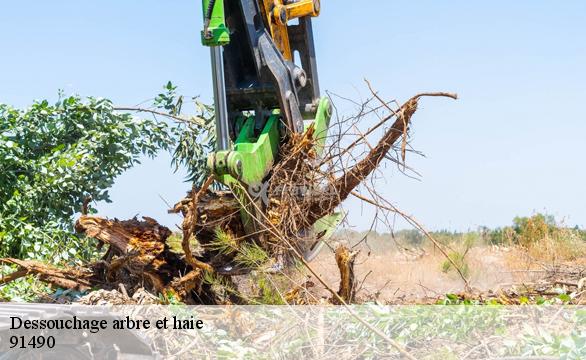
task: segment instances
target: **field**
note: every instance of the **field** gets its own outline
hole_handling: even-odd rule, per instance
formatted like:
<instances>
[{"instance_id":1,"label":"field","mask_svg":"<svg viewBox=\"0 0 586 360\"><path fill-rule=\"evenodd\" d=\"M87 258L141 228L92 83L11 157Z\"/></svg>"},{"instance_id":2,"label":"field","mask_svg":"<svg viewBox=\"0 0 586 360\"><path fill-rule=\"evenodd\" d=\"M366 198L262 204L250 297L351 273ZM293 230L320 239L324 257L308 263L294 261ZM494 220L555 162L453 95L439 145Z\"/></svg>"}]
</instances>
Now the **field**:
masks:
<instances>
[{"instance_id":1,"label":"field","mask_svg":"<svg viewBox=\"0 0 586 360\"><path fill-rule=\"evenodd\" d=\"M440 232L430 234L453 250L450 255L461 268L469 287L437 248L427 243L423 237L412 231L400 231L394 234L361 233L346 231L339 234L336 240L360 251L356 259L357 297L362 302L374 301L387 304L434 304L455 296L460 300L485 301L494 300L504 304L537 303L548 300L559 303L584 304L586 268L586 244L583 231L559 227L552 218L538 214L531 217L516 219L516 226L490 231L484 228L476 232L462 233ZM311 265L331 284L339 281L337 266L331 251L327 247ZM317 286L316 292L325 297L326 292ZM501 239L503 233L509 233L510 239Z\"/></svg>"}]
</instances>

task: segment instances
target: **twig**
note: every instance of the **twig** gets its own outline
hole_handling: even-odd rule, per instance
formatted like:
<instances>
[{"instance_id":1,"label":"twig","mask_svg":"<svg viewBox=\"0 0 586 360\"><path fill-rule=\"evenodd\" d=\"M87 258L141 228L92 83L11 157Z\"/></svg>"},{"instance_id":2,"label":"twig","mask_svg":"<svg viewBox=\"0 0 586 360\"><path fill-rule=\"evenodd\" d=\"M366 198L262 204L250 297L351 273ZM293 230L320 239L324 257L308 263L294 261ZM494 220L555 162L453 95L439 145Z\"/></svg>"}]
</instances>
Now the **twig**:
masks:
<instances>
[{"instance_id":1,"label":"twig","mask_svg":"<svg viewBox=\"0 0 586 360\"><path fill-rule=\"evenodd\" d=\"M364 277L360 284L357 288L356 293L359 293L362 289L364 284L367 279L373 272L371 269Z\"/></svg>"},{"instance_id":2,"label":"twig","mask_svg":"<svg viewBox=\"0 0 586 360\"><path fill-rule=\"evenodd\" d=\"M401 148L402 160L404 168L405 169L406 152L408 129L407 123L405 118L403 116L403 136ZM395 115L397 115L395 111L378 95L378 92L375 92L370 83L366 78L365 81L374 97L379 100L379 102Z\"/></svg>"},{"instance_id":3,"label":"twig","mask_svg":"<svg viewBox=\"0 0 586 360\"><path fill-rule=\"evenodd\" d=\"M167 113L149 109L137 107L114 107L113 110L118 111L124 111L143 112L150 113L154 115L157 115L173 119L180 122L185 123L192 123L201 126L206 125L202 121L198 121L195 119L188 119Z\"/></svg>"},{"instance_id":4,"label":"twig","mask_svg":"<svg viewBox=\"0 0 586 360\"><path fill-rule=\"evenodd\" d=\"M404 213L395 207L391 205L391 207L376 203L376 202L370 199L366 198L354 191L350 193L361 200L386 210L398 213L400 215L422 232L440 251L444 256L456 270L464 282L467 290L471 289L469 283L460 268L447 253L440 244L427 230L412 217Z\"/></svg>"}]
</instances>

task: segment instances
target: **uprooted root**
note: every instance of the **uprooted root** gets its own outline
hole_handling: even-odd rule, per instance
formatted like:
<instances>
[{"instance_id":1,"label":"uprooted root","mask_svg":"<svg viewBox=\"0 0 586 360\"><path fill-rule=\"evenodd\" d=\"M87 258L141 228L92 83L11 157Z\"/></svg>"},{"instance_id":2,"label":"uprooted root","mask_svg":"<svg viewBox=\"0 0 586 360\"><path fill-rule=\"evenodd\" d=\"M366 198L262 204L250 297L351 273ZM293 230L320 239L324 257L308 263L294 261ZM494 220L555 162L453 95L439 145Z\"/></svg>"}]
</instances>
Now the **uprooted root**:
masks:
<instances>
[{"instance_id":1,"label":"uprooted root","mask_svg":"<svg viewBox=\"0 0 586 360\"><path fill-rule=\"evenodd\" d=\"M83 268L79 269L62 269L50 266L36 261L6 258L0 260L0 264L15 265L17 270L6 276L0 278L0 285L6 284L13 281L28 275L39 275L40 280L47 282L62 288L83 291L91 289L95 283L102 283L94 276L94 272L90 269Z\"/></svg>"}]
</instances>

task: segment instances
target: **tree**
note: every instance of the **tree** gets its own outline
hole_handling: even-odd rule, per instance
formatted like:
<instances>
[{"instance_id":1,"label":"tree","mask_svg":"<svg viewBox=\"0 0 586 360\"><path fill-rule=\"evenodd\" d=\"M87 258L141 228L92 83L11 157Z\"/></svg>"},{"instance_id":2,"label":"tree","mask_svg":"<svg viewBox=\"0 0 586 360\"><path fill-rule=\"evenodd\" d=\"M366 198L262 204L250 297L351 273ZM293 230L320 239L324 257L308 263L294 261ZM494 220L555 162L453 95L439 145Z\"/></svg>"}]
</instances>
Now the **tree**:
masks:
<instances>
[{"instance_id":1,"label":"tree","mask_svg":"<svg viewBox=\"0 0 586 360\"><path fill-rule=\"evenodd\" d=\"M141 156L154 156L158 150L169 150L174 142L174 130L164 122L141 119L126 113L117 113L110 100L92 97L84 99L78 96L64 97L60 95L58 102L52 106L46 101L36 102L27 110L19 110L0 103L0 256L24 257L50 259L57 263L82 249L88 255L91 247L85 246L86 240L73 234L72 227L72 216L79 211L85 199L90 198L96 201L110 201L108 191L117 176L138 162Z\"/></svg>"}]
</instances>

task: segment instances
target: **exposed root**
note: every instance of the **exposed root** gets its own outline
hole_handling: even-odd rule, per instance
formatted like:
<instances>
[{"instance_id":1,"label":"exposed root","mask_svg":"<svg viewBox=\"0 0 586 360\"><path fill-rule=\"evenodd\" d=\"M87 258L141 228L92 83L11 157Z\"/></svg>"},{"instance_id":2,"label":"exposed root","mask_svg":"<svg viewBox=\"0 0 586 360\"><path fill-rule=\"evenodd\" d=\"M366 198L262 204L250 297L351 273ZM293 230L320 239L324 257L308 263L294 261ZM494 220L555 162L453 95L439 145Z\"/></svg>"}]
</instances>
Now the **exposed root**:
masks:
<instances>
[{"instance_id":1,"label":"exposed root","mask_svg":"<svg viewBox=\"0 0 586 360\"><path fill-rule=\"evenodd\" d=\"M184 252L187 263L194 269L200 269L204 271L212 272L214 271L213 267L195 258L190 246L190 241L193 234L196 229L198 216L197 206L199 199L207 190L214 180L214 176L210 176L196 194L194 187L191 193L195 194L191 203L186 209L186 211L183 223L183 231L182 248Z\"/></svg>"},{"instance_id":2,"label":"exposed root","mask_svg":"<svg viewBox=\"0 0 586 360\"><path fill-rule=\"evenodd\" d=\"M336 260L341 276L340 285L338 293L339 297L343 299L347 303L353 303L356 291L356 282L354 268L355 259L359 252L357 251L351 252L346 246L341 246L336 250L335 255ZM338 298L334 297L331 302L338 303Z\"/></svg>"},{"instance_id":3,"label":"exposed root","mask_svg":"<svg viewBox=\"0 0 586 360\"><path fill-rule=\"evenodd\" d=\"M40 280L61 288L83 291L89 290L97 282L92 271L84 268L76 269L62 269L50 266L36 261L28 260L21 260L9 258L0 259L0 263L5 264L16 265L18 270L4 277L0 278L0 285L8 283L22 277L29 275L34 275L38 276Z\"/></svg>"},{"instance_id":4,"label":"exposed root","mask_svg":"<svg viewBox=\"0 0 586 360\"><path fill-rule=\"evenodd\" d=\"M169 286L169 290L176 294L181 299L185 299L189 298L192 291L201 292L202 278L201 279L202 270L198 269L195 269L184 276L180 278L177 278L172 281Z\"/></svg>"}]
</instances>

